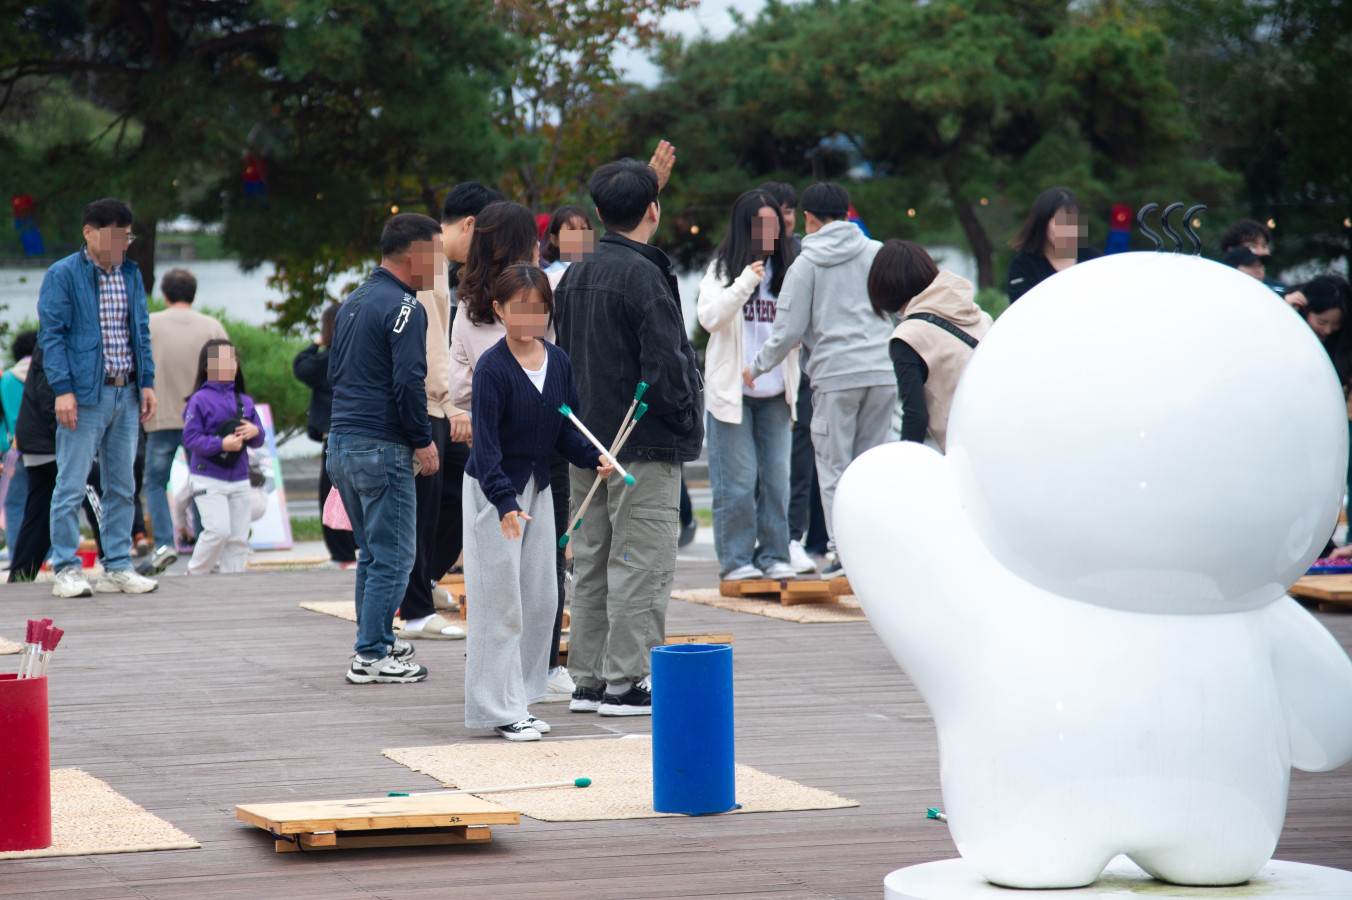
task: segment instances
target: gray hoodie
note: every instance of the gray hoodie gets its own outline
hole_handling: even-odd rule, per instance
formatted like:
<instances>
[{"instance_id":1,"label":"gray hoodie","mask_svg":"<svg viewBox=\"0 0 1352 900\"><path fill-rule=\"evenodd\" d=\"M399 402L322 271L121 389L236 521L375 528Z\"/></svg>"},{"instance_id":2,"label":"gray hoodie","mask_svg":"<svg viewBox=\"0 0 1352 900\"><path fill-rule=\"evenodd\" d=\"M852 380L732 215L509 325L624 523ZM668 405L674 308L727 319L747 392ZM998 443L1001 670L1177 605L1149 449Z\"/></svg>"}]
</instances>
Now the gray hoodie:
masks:
<instances>
[{"instance_id":1,"label":"gray hoodie","mask_svg":"<svg viewBox=\"0 0 1352 900\"><path fill-rule=\"evenodd\" d=\"M881 243L866 237L854 223L837 219L802 240L802 252L787 270L779 296L772 334L756 355L750 370L755 378L778 365L799 341L811 353L805 367L815 391L833 391L894 384L894 373L888 350L893 323L877 316L870 305L867 290L869 271Z\"/></svg>"}]
</instances>

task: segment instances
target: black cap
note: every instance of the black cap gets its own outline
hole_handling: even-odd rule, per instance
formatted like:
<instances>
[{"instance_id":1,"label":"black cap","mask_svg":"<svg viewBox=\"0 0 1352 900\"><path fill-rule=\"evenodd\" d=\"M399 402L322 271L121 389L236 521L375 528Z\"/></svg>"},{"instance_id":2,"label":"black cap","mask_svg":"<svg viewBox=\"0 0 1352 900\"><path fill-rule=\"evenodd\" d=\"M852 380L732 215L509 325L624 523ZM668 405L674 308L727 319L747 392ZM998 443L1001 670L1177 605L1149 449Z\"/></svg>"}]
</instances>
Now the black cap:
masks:
<instances>
[{"instance_id":1,"label":"black cap","mask_svg":"<svg viewBox=\"0 0 1352 900\"><path fill-rule=\"evenodd\" d=\"M1241 245L1228 250L1222 257L1221 262L1228 266L1236 268L1243 265L1250 265L1256 263L1262 264L1264 259L1247 246Z\"/></svg>"}]
</instances>

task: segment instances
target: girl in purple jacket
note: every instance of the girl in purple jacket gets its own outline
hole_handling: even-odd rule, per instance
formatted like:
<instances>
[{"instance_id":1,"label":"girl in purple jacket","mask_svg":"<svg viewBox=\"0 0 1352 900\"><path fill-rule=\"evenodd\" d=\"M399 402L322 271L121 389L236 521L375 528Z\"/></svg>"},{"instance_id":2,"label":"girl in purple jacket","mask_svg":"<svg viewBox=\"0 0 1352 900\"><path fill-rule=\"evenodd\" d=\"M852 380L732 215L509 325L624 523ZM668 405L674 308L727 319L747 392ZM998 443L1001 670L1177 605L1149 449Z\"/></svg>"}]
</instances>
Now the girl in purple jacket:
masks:
<instances>
[{"instance_id":1,"label":"girl in purple jacket","mask_svg":"<svg viewBox=\"0 0 1352 900\"><path fill-rule=\"evenodd\" d=\"M190 575L207 575L218 562L222 573L243 572L249 551L248 540L251 522L251 494L247 447L258 448L264 443L263 429L252 399L246 396L244 378L231 342L218 339L207 342L202 349L194 390L184 412L183 444L189 455L190 485L203 526L187 569Z\"/></svg>"}]
</instances>

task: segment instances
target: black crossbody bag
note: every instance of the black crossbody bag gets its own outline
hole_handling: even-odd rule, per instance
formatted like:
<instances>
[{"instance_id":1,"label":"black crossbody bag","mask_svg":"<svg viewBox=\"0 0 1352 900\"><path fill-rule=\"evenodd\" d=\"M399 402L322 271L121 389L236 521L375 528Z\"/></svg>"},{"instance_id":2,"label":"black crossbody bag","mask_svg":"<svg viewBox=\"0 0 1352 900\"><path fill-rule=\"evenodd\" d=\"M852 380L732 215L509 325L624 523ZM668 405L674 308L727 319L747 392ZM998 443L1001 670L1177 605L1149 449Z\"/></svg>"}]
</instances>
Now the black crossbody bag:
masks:
<instances>
[{"instance_id":1,"label":"black crossbody bag","mask_svg":"<svg viewBox=\"0 0 1352 900\"><path fill-rule=\"evenodd\" d=\"M228 419L221 423L216 430L215 435L220 438L224 438L233 434L243 423L243 415L242 400L238 392L235 392L237 403L237 416L232 419ZM214 463L223 468L232 468L237 462L244 450L223 451L208 458Z\"/></svg>"}]
</instances>

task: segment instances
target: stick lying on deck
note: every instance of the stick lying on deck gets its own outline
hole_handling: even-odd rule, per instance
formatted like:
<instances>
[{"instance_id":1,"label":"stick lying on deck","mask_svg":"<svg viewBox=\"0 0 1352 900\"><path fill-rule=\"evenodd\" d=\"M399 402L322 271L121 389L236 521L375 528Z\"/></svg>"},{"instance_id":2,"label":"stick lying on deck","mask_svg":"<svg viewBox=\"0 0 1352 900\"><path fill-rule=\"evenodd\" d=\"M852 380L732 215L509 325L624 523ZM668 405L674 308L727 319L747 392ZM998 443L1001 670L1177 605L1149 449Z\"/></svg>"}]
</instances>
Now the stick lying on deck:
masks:
<instances>
[{"instance_id":1,"label":"stick lying on deck","mask_svg":"<svg viewBox=\"0 0 1352 900\"><path fill-rule=\"evenodd\" d=\"M573 786L583 788L590 786L591 782L590 778L583 777L570 781L530 784L496 787L473 789L451 789L410 793L390 792L387 796L394 797L440 795L447 794L475 794L503 792Z\"/></svg>"}]
</instances>

